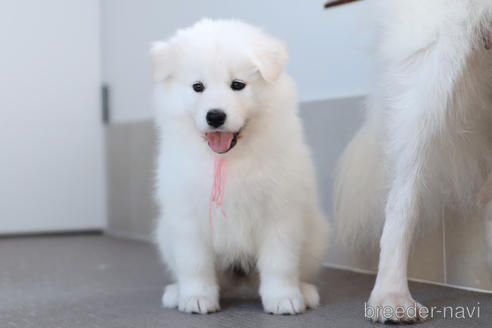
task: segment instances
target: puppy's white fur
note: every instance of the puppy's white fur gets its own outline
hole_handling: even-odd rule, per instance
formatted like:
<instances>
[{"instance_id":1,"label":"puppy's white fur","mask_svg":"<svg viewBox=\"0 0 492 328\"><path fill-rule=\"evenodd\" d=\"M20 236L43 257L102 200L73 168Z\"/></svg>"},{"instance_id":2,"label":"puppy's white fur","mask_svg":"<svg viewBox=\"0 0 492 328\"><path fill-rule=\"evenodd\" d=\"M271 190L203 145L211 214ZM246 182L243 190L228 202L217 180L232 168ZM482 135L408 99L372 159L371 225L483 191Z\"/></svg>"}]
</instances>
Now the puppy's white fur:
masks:
<instances>
[{"instance_id":1,"label":"puppy's white fur","mask_svg":"<svg viewBox=\"0 0 492 328\"><path fill-rule=\"evenodd\" d=\"M284 45L255 28L241 22L229 20L203 20L189 28L180 31L167 42L157 42L151 50L155 78L159 82L156 87L156 121L161 134L156 196L162 207L157 233L157 240L163 257L174 275L176 282L166 287L162 304L187 312L207 313L219 310L219 295L244 286L258 290L266 312L296 314L319 304L317 289L310 283L323 258L327 233L327 223L319 208L314 169L308 147L304 144L301 123L297 115L296 89L292 80L283 70L288 55ZM209 129L206 119L207 110L220 107L228 115L223 129L229 131L241 131L237 145L224 155L218 155L210 149L203 137ZM213 233L210 232L208 217L209 203L215 159L219 156L227 158L227 182L224 200L225 218L217 211L213 212ZM248 84L242 91L233 91L230 86L233 79L240 79ZM249 277L238 279L230 270L235 267L250 273ZM194 92L192 85L195 81L202 81L206 89L200 93Z\"/></svg>"},{"instance_id":2,"label":"puppy's white fur","mask_svg":"<svg viewBox=\"0 0 492 328\"><path fill-rule=\"evenodd\" d=\"M484 48L492 32L492 2L487 0L381 0L372 2L382 25L380 54L383 69L382 80L369 102L369 111L364 125L348 146L340 162L335 201L338 225L341 236L353 236L360 240L373 239L382 232L379 271L369 302L372 306L411 306L414 302L409 292L407 281L407 259L417 219L440 220L443 206L451 206L465 217L476 209L476 197L492 167L492 51ZM482 204L492 216L490 197L486 198ZM394 317L390 321L411 321L420 318ZM481 193L490 196L491 183ZM382 322L386 319L381 315L375 319Z\"/></svg>"}]
</instances>

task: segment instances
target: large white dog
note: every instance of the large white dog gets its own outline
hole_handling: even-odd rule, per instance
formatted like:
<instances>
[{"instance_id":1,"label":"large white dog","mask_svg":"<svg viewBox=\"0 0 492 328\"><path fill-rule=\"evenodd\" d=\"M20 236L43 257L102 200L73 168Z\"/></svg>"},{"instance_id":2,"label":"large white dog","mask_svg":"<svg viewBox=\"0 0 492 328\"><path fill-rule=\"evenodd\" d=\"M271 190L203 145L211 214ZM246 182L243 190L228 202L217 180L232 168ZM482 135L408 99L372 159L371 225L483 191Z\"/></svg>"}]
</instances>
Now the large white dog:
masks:
<instances>
[{"instance_id":1,"label":"large white dog","mask_svg":"<svg viewBox=\"0 0 492 328\"><path fill-rule=\"evenodd\" d=\"M283 70L288 56L284 45L251 26L232 20L203 20L189 28L180 31L168 41L155 43L151 51L156 88L156 119L161 135L158 165L157 197L162 206L157 235L161 252L175 278L175 283L167 286L163 296L163 306L175 307L184 312L207 313L219 310L219 294L246 287L254 288L260 294L265 311L278 314L295 314L318 305L319 297L316 287L311 282L322 261L327 238L327 224L318 204L315 175L309 148L304 144L301 122L297 115L296 89L293 81Z\"/></svg>"},{"instance_id":2,"label":"large white dog","mask_svg":"<svg viewBox=\"0 0 492 328\"><path fill-rule=\"evenodd\" d=\"M373 2L377 14L383 13L380 55L384 69L382 80L370 102L366 122L348 146L341 161L336 193L336 210L340 228L361 238L370 238L382 231L379 269L376 282L368 305L395 308L399 306L412 307L414 303L407 285L407 260L417 220L422 217L426 220L440 219L442 206L451 206L463 216L469 216L477 205L477 197L492 167L492 49L492 0L381 0ZM489 210L487 225L492 226L492 207L490 203L492 195L492 178L479 195L480 205ZM420 319L419 315L384 318L381 313L375 319L379 321L411 321Z\"/></svg>"}]
</instances>

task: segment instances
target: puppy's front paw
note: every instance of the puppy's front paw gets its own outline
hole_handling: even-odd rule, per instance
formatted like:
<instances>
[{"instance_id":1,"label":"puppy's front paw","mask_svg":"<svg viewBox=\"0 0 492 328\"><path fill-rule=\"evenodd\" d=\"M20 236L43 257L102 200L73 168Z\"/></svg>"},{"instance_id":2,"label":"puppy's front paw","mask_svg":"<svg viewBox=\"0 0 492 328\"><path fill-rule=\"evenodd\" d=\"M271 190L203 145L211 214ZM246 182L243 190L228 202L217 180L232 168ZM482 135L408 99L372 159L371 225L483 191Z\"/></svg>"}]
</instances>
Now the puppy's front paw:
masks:
<instances>
[{"instance_id":1,"label":"puppy's front paw","mask_svg":"<svg viewBox=\"0 0 492 328\"><path fill-rule=\"evenodd\" d=\"M220 308L218 300L216 297L204 296L197 295L188 296L180 297L179 302L178 309L183 312L190 313L206 314L218 311Z\"/></svg>"},{"instance_id":2,"label":"puppy's front paw","mask_svg":"<svg viewBox=\"0 0 492 328\"><path fill-rule=\"evenodd\" d=\"M186 295L180 296L178 284L171 284L166 286L162 299L162 305L167 308L174 308L178 307L179 310L183 312L205 314L218 311L220 308L218 300L218 296L215 295L215 293L208 295L204 295L208 293L203 293L203 295Z\"/></svg>"},{"instance_id":3,"label":"puppy's front paw","mask_svg":"<svg viewBox=\"0 0 492 328\"><path fill-rule=\"evenodd\" d=\"M289 314L293 315L294 314L302 313L306 310L303 297L298 295L292 295L276 298L263 299L263 305L265 312L275 314Z\"/></svg>"},{"instance_id":4,"label":"puppy's front paw","mask_svg":"<svg viewBox=\"0 0 492 328\"><path fill-rule=\"evenodd\" d=\"M285 293L280 290L275 294L271 293L268 295L262 296L262 301L265 312L275 314L294 314L303 313L306 308L304 298L299 289Z\"/></svg>"},{"instance_id":5,"label":"puppy's front paw","mask_svg":"<svg viewBox=\"0 0 492 328\"><path fill-rule=\"evenodd\" d=\"M411 323L426 320L429 312L424 306L414 300L409 293L381 293L373 292L365 309L365 317L375 322L385 323L389 322L394 323Z\"/></svg>"}]
</instances>

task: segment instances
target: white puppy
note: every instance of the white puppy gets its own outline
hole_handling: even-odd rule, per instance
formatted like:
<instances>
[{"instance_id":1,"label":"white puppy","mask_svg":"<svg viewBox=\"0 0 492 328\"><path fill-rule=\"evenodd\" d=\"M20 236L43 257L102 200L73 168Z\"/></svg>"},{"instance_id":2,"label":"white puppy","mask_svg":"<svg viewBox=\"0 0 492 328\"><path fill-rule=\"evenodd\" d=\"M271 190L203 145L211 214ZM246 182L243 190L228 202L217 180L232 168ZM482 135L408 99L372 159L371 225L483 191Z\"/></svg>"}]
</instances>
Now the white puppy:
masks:
<instances>
[{"instance_id":1,"label":"white puppy","mask_svg":"<svg viewBox=\"0 0 492 328\"><path fill-rule=\"evenodd\" d=\"M465 217L474 211L477 196L492 166L492 49L492 0L383 0L373 2L378 6L374 13L383 13L380 55L384 64L382 80L369 103L369 112L364 125L348 146L341 161L336 194L337 221L341 231L367 239L379 234L384 223L380 244L381 248L378 276L368 305L395 308L399 306L410 307L414 305L407 283L407 260L417 220L421 217L427 220L440 220L443 206L451 206ZM488 215L492 215L490 200L492 181L481 192L481 201L487 209ZM419 315L384 318L381 313L375 319L379 321L411 321L420 319Z\"/></svg>"},{"instance_id":2,"label":"white puppy","mask_svg":"<svg viewBox=\"0 0 492 328\"><path fill-rule=\"evenodd\" d=\"M175 283L166 287L162 304L186 312L206 313L219 310L219 295L245 285L259 291L265 311L278 314L295 314L318 305L319 297L315 286L309 283L322 262L327 236L327 224L318 205L315 174L309 150L303 140L301 122L297 115L296 88L291 78L283 71L288 54L283 44L249 25L233 20L202 20L191 27L180 31L167 42L156 42L151 51L156 88L156 119L161 135L158 164L157 197L162 206L157 235L162 256L174 275ZM219 207L223 196L223 214L212 204L209 224L210 195L213 186L223 192L215 201ZM214 171L222 183L215 183ZM219 163L220 169L214 169L214 163Z\"/></svg>"}]
</instances>

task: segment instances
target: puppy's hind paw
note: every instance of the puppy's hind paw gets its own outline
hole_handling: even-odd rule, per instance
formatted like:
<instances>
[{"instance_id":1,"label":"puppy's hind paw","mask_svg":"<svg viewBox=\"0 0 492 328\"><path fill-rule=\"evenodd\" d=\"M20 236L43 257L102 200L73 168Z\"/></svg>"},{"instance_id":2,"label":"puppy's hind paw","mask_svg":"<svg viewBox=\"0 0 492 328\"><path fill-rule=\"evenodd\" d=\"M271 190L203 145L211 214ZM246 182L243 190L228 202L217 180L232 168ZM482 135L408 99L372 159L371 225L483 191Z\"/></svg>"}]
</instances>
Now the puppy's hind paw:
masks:
<instances>
[{"instance_id":1,"label":"puppy's hind paw","mask_svg":"<svg viewBox=\"0 0 492 328\"><path fill-rule=\"evenodd\" d=\"M179 296L178 292L178 288L177 284L169 284L171 285L167 285L164 291L164 293L162 297L162 303L163 307L170 308L176 308L178 305L178 300Z\"/></svg>"},{"instance_id":2,"label":"puppy's hind paw","mask_svg":"<svg viewBox=\"0 0 492 328\"><path fill-rule=\"evenodd\" d=\"M301 283L301 292L304 298L304 301L307 308L314 309L318 307L319 305L320 298L316 286L306 283Z\"/></svg>"}]
</instances>

